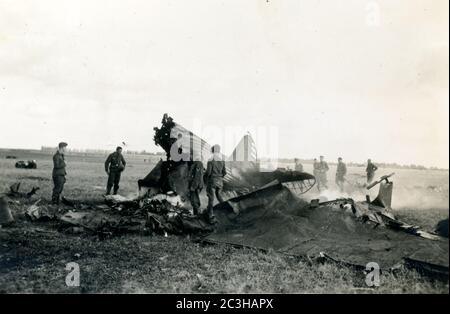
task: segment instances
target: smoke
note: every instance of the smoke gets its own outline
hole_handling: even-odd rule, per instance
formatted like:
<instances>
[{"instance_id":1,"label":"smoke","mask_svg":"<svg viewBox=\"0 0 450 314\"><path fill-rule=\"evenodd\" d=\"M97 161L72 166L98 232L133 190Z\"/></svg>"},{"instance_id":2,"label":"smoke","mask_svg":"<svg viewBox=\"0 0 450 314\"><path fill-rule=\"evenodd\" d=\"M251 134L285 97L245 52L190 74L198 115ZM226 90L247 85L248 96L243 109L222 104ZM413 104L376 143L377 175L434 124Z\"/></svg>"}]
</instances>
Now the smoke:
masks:
<instances>
[{"instance_id":1,"label":"smoke","mask_svg":"<svg viewBox=\"0 0 450 314\"><path fill-rule=\"evenodd\" d=\"M449 209L449 191L448 187L438 186L419 186L415 187L398 187L394 188L392 207L395 209L410 209L412 210L417 209L421 210L428 209Z\"/></svg>"},{"instance_id":2,"label":"smoke","mask_svg":"<svg viewBox=\"0 0 450 314\"><path fill-rule=\"evenodd\" d=\"M394 183L392 202L392 208L395 210L402 210L406 209L413 210L426 210L430 209L439 210L449 210L449 191L448 184L441 185L415 186L402 186ZM356 185L351 186L347 185L344 192L340 192L334 184L330 184L329 189L319 192L316 187L306 194L301 197L309 202L312 199L320 199L320 201L325 201L340 198L351 198L357 201L363 201L366 199L366 195L369 195L371 200L374 200L378 194L378 186L376 186L370 190L365 189L362 184L360 186Z\"/></svg>"}]
</instances>

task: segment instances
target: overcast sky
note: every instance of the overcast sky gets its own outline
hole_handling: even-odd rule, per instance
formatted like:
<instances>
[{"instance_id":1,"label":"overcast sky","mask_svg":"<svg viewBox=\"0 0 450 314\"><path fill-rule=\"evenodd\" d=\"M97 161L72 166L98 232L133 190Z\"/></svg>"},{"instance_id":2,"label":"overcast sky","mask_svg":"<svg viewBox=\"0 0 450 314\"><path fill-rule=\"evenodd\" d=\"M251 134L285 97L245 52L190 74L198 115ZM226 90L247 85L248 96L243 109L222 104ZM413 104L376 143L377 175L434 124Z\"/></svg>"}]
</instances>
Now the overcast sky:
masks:
<instances>
[{"instance_id":1,"label":"overcast sky","mask_svg":"<svg viewBox=\"0 0 450 314\"><path fill-rule=\"evenodd\" d=\"M248 127L257 126L278 128L279 156L308 158L324 154L329 161L341 156L346 160L363 162L369 157L377 161L448 167L448 100L448 9L448 0L387 0L383 1L339 0L225 0L61 1L0 0L0 147L19 148L38 148L42 145L53 146L64 139L74 148L111 148L124 140L133 149L157 150L152 141L153 127L159 125L163 113L168 112L179 123L190 129L196 123L224 128L232 126Z\"/></svg>"}]
</instances>

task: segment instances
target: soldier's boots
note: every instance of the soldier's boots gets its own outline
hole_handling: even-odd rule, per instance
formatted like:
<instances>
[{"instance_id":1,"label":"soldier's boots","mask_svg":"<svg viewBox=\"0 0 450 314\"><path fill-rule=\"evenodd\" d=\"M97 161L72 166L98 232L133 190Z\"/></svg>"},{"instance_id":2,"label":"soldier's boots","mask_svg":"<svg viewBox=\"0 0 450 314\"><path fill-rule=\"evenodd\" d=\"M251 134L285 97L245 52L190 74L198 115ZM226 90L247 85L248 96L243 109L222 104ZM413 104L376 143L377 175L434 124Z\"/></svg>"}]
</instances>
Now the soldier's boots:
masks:
<instances>
[{"instance_id":1,"label":"soldier's boots","mask_svg":"<svg viewBox=\"0 0 450 314\"><path fill-rule=\"evenodd\" d=\"M111 195L111 190L109 190L111 189L107 190L105 195L108 196L106 195ZM114 190L113 195L117 195L118 191L116 190Z\"/></svg>"},{"instance_id":2,"label":"soldier's boots","mask_svg":"<svg viewBox=\"0 0 450 314\"><path fill-rule=\"evenodd\" d=\"M59 205L60 201L60 196L58 195L59 196L54 195L53 197L52 195L52 204L57 205Z\"/></svg>"}]
</instances>

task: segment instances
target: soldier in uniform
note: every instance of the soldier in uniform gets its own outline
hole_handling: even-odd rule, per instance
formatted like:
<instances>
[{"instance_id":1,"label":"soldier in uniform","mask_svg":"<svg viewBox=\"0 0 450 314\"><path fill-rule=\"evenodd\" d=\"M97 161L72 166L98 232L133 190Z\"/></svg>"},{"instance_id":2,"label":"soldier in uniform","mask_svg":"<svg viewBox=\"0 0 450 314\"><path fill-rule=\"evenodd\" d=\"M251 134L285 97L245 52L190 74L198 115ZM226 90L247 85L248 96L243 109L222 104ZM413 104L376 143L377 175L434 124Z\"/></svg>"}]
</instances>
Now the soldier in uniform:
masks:
<instances>
[{"instance_id":1,"label":"soldier in uniform","mask_svg":"<svg viewBox=\"0 0 450 314\"><path fill-rule=\"evenodd\" d=\"M319 164L316 157L315 159L314 157L313 164L313 174L316 179L317 185L318 190L320 191L320 184L319 179L320 181L319 174Z\"/></svg>"},{"instance_id":2,"label":"soldier in uniform","mask_svg":"<svg viewBox=\"0 0 450 314\"><path fill-rule=\"evenodd\" d=\"M336 173L336 181L335 179L336 184L339 188L340 192L344 192L344 188L345 176L347 172L346 164L343 162L341 157L339 157L338 160L337 168Z\"/></svg>"},{"instance_id":3,"label":"soldier in uniform","mask_svg":"<svg viewBox=\"0 0 450 314\"><path fill-rule=\"evenodd\" d=\"M62 142L58 144L58 149L53 156L53 168L52 175L54 186L52 196L52 204L58 205L60 201L60 196L63 190L66 179L66 166L64 154L68 145L67 143Z\"/></svg>"},{"instance_id":4,"label":"soldier in uniform","mask_svg":"<svg viewBox=\"0 0 450 314\"><path fill-rule=\"evenodd\" d=\"M203 165L201 161L194 161L191 167L190 171L189 194L191 203L193 210L194 215L198 215L201 204L199 194L204 186L203 182L204 170Z\"/></svg>"},{"instance_id":5,"label":"soldier in uniform","mask_svg":"<svg viewBox=\"0 0 450 314\"><path fill-rule=\"evenodd\" d=\"M295 165L295 166L294 170L296 171L303 172L303 165L300 163L298 158L296 158L294 159Z\"/></svg>"},{"instance_id":6,"label":"soldier in uniform","mask_svg":"<svg viewBox=\"0 0 450 314\"><path fill-rule=\"evenodd\" d=\"M324 161L324 156L320 156L320 162L318 163L319 181L319 187L318 185L319 190L323 187L326 189L328 189L327 182L327 173L329 169L328 165L326 161Z\"/></svg>"},{"instance_id":7,"label":"soldier in uniform","mask_svg":"<svg viewBox=\"0 0 450 314\"><path fill-rule=\"evenodd\" d=\"M223 187L223 178L227 174L226 170L225 161L222 160L222 156L220 154L220 146L215 144L212 148L213 157L207 162L207 169L205 174L205 178L207 183L208 209L209 218L212 223L216 222L213 212L214 198L216 196L219 202L223 202L223 199L220 193Z\"/></svg>"},{"instance_id":8,"label":"soldier in uniform","mask_svg":"<svg viewBox=\"0 0 450 314\"><path fill-rule=\"evenodd\" d=\"M374 164L372 163L371 159L368 159L366 170L367 176L367 184L370 184L373 180L375 173L375 171L379 168Z\"/></svg>"},{"instance_id":9,"label":"soldier in uniform","mask_svg":"<svg viewBox=\"0 0 450 314\"><path fill-rule=\"evenodd\" d=\"M105 170L108 175L107 188L106 195L109 195L111 193L111 189L114 184L114 190L113 194L116 195L118 191L122 171L125 170L126 162L122 154L122 147L117 147L115 152L110 154L105 162Z\"/></svg>"}]
</instances>

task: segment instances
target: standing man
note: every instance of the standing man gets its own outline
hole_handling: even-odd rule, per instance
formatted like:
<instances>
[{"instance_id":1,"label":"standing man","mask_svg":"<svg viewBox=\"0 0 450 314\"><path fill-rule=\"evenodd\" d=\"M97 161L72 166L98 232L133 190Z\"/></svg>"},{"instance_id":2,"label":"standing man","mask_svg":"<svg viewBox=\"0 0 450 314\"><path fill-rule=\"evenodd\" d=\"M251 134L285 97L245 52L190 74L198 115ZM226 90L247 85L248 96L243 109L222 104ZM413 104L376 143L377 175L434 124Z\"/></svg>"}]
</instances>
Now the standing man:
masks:
<instances>
[{"instance_id":1,"label":"standing man","mask_svg":"<svg viewBox=\"0 0 450 314\"><path fill-rule=\"evenodd\" d=\"M190 199L193 210L193 214L197 216L199 212L201 205L199 194L204 186L203 182L204 170L203 165L201 161L194 161L191 167L190 172L189 193Z\"/></svg>"},{"instance_id":2,"label":"standing man","mask_svg":"<svg viewBox=\"0 0 450 314\"><path fill-rule=\"evenodd\" d=\"M317 158L314 158L313 163L313 174L316 179L317 187L320 193L320 182L319 165L319 161L318 163Z\"/></svg>"},{"instance_id":3,"label":"standing man","mask_svg":"<svg viewBox=\"0 0 450 314\"><path fill-rule=\"evenodd\" d=\"M345 176L347 172L346 164L343 162L341 157L339 157L338 160L337 168L336 173L336 184L339 188L340 192L342 193L344 192L344 188Z\"/></svg>"},{"instance_id":4,"label":"standing man","mask_svg":"<svg viewBox=\"0 0 450 314\"><path fill-rule=\"evenodd\" d=\"M66 179L66 166L64 154L65 154L68 144L64 142L58 143L58 149L53 156L53 168L52 175L54 186L52 196L52 204L59 205L60 200L60 196L63 190Z\"/></svg>"},{"instance_id":5,"label":"standing man","mask_svg":"<svg viewBox=\"0 0 450 314\"><path fill-rule=\"evenodd\" d=\"M370 184L373 180L375 173L376 170L378 170L378 167L374 164L372 163L371 159L368 159L367 164L366 170L367 176L367 184Z\"/></svg>"},{"instance_id":6,"label":"standing man","mask_svg":"<svg viewBox=\"0 0 450 314\"><path fill-rule=\"evenodd\" d=\"M326 161L324 161L324 156L320 156L320 161L318 166L319 174L319 182L320 184L319 191L321 187L324 187L326 189L328 189L327 182L327 173L329 169L328 165Z\"/></svg>"},{"instance_id":7,"label":"standing man","mask_svg":"<svg viewBox=\"0 0 450 314\"><path fill-rule=\"evenodd\" d=\"M300 163L298 158L296 158L294 159L295 165L295 166L294 170L296 171L303 172L303 165Z\"/></svg>"},{"instance_id":8,"label":"standing man","mask_svg":"<svg viewBox=\"0 0 450 314\"><path fill-rule=\"evenodd\" d=\"M207 184L208 208L208 213L210 222L213 223L217 222L214 216L213 210L214 200L214 196L216 196L219 202L223 202L223 199L220 193L223 188L223 179L226 174L226 170L225 161L222 160L222 156L220 154L220 146L215 144L212 148L213 157L207 162L207 168L205 176Z\"/></svg>"},{"instance_id":9,"label":"standing man","mask_svg":"<svg viewBox=\"0 0 450 314\"><path fill-rule=\"evenodd\" d=\"M119 188L119 184L121 176L121 172L125 169L126 162L122 154L122 149L119 145L114 153L110 154L105 162L105 170L108 175L107 188L106 195L109 195L111 193L111 189L114 184L114 190L113 194L116 195Z\"/></svg>"}]
</instances>

